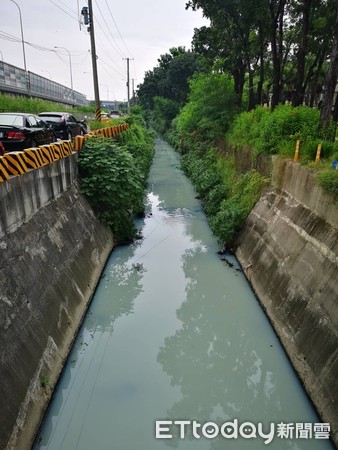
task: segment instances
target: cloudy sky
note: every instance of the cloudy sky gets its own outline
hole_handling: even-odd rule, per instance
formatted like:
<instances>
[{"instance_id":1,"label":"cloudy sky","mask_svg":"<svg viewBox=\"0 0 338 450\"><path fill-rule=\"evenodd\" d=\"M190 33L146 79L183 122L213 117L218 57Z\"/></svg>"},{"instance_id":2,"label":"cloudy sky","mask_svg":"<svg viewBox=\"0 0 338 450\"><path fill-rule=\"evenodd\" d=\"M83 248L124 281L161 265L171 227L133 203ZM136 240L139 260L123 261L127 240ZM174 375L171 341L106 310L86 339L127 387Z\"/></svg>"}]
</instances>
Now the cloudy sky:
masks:
<instances>
[{"instance_id":1,"label":"cloudy sky","mask_svg":"<svg viewBox=\"0 0 338 450\"><path fill-rule=\"evenodd\" d=\"M186 0L93 0L94 20L101 99L122 100L127 99L126 82L126 62L124 58L130 58L130 78L134 80L135 87L142 82L145 72L157 65L157 58L168 51L170 47L181 46L190 47L194 28L207 24L201 12L185 11ZM78 18L82 7L87 5L87 0L15 0L21 9L27 66L28 70L70 87L70 67L68 51L54 47L64 47L70 52L71 58L74 89L86 95L88 99L94 99L89 34L83 24L80 29ZM18 7L10 0L1 0L0 31L0 58L10 64L24 68L19 15Z\"/></svg>"}]
</instances>

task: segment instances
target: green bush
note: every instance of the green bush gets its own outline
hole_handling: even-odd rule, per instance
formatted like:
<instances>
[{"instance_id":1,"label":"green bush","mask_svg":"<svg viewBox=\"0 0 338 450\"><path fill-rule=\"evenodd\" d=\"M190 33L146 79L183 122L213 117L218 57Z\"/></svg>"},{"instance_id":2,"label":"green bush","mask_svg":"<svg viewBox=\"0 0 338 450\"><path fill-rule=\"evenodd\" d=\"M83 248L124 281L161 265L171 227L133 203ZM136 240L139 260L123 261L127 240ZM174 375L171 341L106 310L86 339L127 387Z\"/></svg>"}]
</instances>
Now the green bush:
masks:
<instances>
[{"instance_id":1,"label":"green bush","mask_svg":"<svg viewBox=\"0 0 338 450\"><path fill-rule=\"evenodd\" d=\"M179 111L179 107L180 107L178 102L171 99L166 98L157 96L153 98L154 103L154 107L151 124L159 133L163 134L169 130L172 120L175 118Z\"/></svg>"},{"instance_id":2,"label":"green bush","mask_svg":"<svg viewBox=\"0 0 338 450\"><path fill-rule=\"evenodd\" d=\"M254 109L248 112L244 112L236 116L232 124L227 137L227 142L234 148L250 147L254 148L256 140L259 140L261 131L261 123L270 115L270 111L265 108L259 106Z\"/></svg>"},{"instance_id":3,"label":"green bush","mask_svg":"<svg viewBox=\"0 0 338 450\"><path fill-rule=\"evenodd\" d=\"M297 140L301 140L303 145L317 138L320 134L318 129L319 119L319 111L315 109L301 106L294 108L290 105L278 105L275 110L267 115L262 116L262 119L259 125L260 131L258 139L255 142L255 150L259 153L276 154L280 152L280 148L284 145L284 142L291 142L295 144Z\"/></svg>"},{"instance_id":4,"label":"green bush","mask_svg":"<svg viewBox=\"0 0 338 450\"><path fill-rule=\"evenodd\" d=\"M117 146L111 139L99 138L92 138L86 142L84 147L79 154L78 162L81 181L81 192L86 195L94 208L100 219L108 224L112 227L115 237L119 243L131 241L135 233L132 219L134 214L142 209L143 201L143 180L132 156L126 149Z\"/></svg>"},{"instance_id":5,"label":"green bush","mask_svg":"<svg viewBox=\"0 0 338 450\"><path fill-rule=\"evenodd\" d=\"M233 88L233 82L227 75L218 73L212 74L197 74L190 82L190 88L189 101L182 109L175 122L176 128L180 135L185 139L187 135L192 135L198 140L214 139L222 135L227 131L234 116L236 108L236 99Z\"/></svg>"},{"instance_id":6,"label":"green bush","mask_svg":"<svg viewBox=\"0 0 338 450\"><path fill-rule=\"evenodd\" d=\"M338 170L337 170L327 169L329 170L324 170L318 173L317 173L316 177L319 183L323 188L329 192L337 195L338 193Z\"/></svg>"},{"instance_id":7,"label":"green bush","mask_svg":"<svg viewBox=\"0 0 338 450\"><path fill-rule=\"evenodd\" d=\"M331 156L334 150L334 144L323 139L323 135L319 128L319 111L315 109L303 106L293 108L291 105L278 105L273 112L259 106L255 109L249 112L242 113L236 117L227 136L227 141L233 148L238 149L251 147L256 155L260 153L271 154L279 154L292 157L294 154L296 141L300 140L301 144L300 151L300 156L310 160L315 158L318 143L322 143L322 156L325 158Z\"/></svg>"},{"instance_id":8,"label":"green bush","mask_svg":"<svg viewBox=\"0 0 338 450\"><path fill-rule=\"evenodd\" d=\"M191 179L202 201L203 207L208 218L211 229L221 242L231 246L243 225L246 218L259 197L262 188L267 180L261 176L257 171L252 170L244 174L240 174L235 171L233 161L217 155L216 151L212 149L206 150L202 148L200 151L193 150L189 151L181 157L182 168Z\"/></svg>"},{"instance_id":9,"label":"green bush","mask_svg":"<svg viewBox=\"0 0 338 450\"><path fill-rule=\"evenodd\" d=\"M153 155L153 143L154 135L140 125L138 120L132 119L129 129L119 135L119 142L100 136L94 136L85 142L84 148L80 151L78 160L81 190L87 197L100 219L111 226L117 243L131 242L135 235L135 230L133 222L133 216L142 214L144 210L144 190L148 173Z\"/></svg>"}]
</instances>

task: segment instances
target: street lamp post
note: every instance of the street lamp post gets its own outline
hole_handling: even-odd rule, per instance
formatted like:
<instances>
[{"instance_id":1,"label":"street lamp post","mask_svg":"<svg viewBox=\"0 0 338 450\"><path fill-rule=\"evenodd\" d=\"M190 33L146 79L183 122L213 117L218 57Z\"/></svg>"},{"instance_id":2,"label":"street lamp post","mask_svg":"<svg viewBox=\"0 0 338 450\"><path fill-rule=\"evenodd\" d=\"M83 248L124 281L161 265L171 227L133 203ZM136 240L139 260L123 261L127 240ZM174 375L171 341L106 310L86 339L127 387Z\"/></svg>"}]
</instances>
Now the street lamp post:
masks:
<instances>
[{"instance_id":1,"label":"street lamp post","mask_svg":"<svg viewBox=\"0 0 338 450\"><path fill-rule=\"evenodd\" d=\"M29 93L30 90L30 85L28 76L27 72L26 59L25 51L24 38L23 30L22 17L21 10L19 6L14 0L9 0L11 1L17 6L19 13L20 20L21 36L22 46L23 54L24 66L26 81L26 86Z\"/></svg>"},{"instance_id":2,"label":"street lamp post","mask_svg":"<svg viewBox=\"0 0 338 450\"><path fill-rule=\"evenodd\" d=\"M72 91L72 96L74 102L73 82L72 71L72 67L71 56L69 50L63 47L54 46L55 49L61 49L65 50L68 54L69 58L70 74L71 87Z\"/></svg>"}]
</instances>

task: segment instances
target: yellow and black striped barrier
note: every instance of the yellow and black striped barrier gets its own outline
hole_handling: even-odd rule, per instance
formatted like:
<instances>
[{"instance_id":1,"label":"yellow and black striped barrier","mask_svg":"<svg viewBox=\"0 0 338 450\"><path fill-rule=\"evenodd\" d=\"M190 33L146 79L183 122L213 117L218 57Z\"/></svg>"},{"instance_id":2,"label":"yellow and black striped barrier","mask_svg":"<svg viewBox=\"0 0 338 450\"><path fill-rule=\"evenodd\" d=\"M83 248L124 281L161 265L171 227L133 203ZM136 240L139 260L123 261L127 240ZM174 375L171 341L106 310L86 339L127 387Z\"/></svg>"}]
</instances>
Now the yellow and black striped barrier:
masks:
<instances>
[{"instance_id":1,"label":"yellow and black striped barrier","mask_svg":"<svg viewBox=\"0 0 338 450\"><path fill-rule=\"evenodd\" d=\"M7 165L7 172L11 175L20 175L27 172L28 170L25 160L24 152L22 151L16 151L18 152L5 153L4 157L6 161Z\"/></svg>"},{"instance_id":2,"label":"yellow and black striped barrier","mask_svg":"<svg viewBox=\"0 0 338 450\"><path fill-rule=\"evenodd\" d=\"M61 159L65 157L64 146L64 145L62 141L58 141L60 142L57 142L50 144L54 153L54 158L57 159Z\"/></svg>"},{"instance_id":3,"label":"yellow and black striped barrier","mask_svg":"<svg viewBox=\"0 0 338 450\"><path fill-rule=\"evenodd\" d=\"M4 156L0 156L0 183L10 179L11 176L16 176L41 167L47 164L51 164L56 160L72 155L74 151L82 150L85 140L97 135L101 135L107 138L116 138L119 133L128 129L129 124L125 123L114 126L91 131L83 136L76 136L73 144L71 140L60 141L47 145L42 145L38 147L27 148L22 151L6 153Z\"/></svg>"},{"instance_id":4,"label":"yellow and black striped barrier","mask_svg":"<svg viewBox=\"0 0 338 450\"><path fill-rule=\"evenodd\" d=\"M42 152L43 158L47 160L48 163L53 163L56 158L55 158L53 146L50 144L48 145L43 145L39 146Z\"/></svg>"},{"instance_id":5,"label":"yellow and black striped barrier","mask_svg":"<svg viewBox=\"0 0 338 450\"><path fill-rule=\"evenodd\" d=\"M74 143L74 150L77 151L81 150L83 146L84 140L84 136L83 136L77 135L79 136L75 136Z\"/></svg>"},{"instance_id":6,"label":"yellow and black striped barrier","mask_svg":"<svg viewBox=\"0 0 338 450\"><path fill-rule=\"evenodd\" d=\"M64 140L63 143L64 150L65 154L69 156L72 155L73 151L73 145L71 140Z\"/></svg>"},{"instance_id":7,"label":"yellow and black striped barrier","mask_svg":"<svg viewBox=\"0 0 338 450\"><path fill-rule=\"evenodd\" d=\"M2 156L0 156L0 182L4 182L4 181L9 179L10 178L7 168L8 170L8 165L6 159Z\"/></svg>"},{"instance_id":8,"label":"yellow and black striped barrier","mask_svg":"<svg viewBox=\"0 0 338 450\"><path fill-rule=\"evenodd\" d=\"M29 149L24 149L24 156L25 162L28 168L31 169L36 169L43 166L45 164L42 159L40 152L38 148L27 148Z\"/></svg>"},{"instance_id":9,"label":"yellow and black striped barrier","mask_svg":"<svg viewBox=\"0 0 338 450\"><path fill-rule=\"evenodd\" d=\"M95 120L97 121L101 121L101 110L100 108L96 108L95 116Z\"/></svg>"}]
</instances>

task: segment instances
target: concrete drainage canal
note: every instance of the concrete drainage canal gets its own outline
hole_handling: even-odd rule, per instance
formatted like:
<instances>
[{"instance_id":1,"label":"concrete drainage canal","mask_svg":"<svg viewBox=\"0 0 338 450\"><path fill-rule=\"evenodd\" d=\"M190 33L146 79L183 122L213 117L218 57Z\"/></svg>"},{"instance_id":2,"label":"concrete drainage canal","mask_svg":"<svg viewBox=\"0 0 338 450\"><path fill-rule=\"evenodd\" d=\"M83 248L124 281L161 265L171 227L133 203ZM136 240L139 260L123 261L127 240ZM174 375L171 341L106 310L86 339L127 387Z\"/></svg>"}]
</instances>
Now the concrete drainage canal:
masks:
<instances>
[{"instance_id":1,"label":"concrete drainage canal","mask_svg":"<svg viewBox=\"0 0 338 450\"><path fill-rule=\"evenodd\" d=\"M202 450L258 450L266 448L278 450L323 450L332 448L329 441L318 437L325 432L261 307L255 298L235 258L223 262L217 253L218 245L210 231L200 204L189 181L179 168L179 157L166 142L159 140L149 180L148 213L142 224L142 239L129 246L117 248L111 256L69 357L34 445L34 450L147 450L172 448Z\"/></svg>"}]
</instances>

